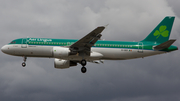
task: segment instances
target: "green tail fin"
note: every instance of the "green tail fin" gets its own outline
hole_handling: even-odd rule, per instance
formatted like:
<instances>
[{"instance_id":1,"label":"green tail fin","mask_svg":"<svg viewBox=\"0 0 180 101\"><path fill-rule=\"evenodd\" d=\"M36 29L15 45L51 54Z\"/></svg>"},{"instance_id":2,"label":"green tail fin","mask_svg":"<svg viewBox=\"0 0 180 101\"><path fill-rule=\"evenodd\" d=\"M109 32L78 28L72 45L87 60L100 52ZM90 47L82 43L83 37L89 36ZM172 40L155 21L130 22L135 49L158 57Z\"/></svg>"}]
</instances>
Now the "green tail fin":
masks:
<instances>
[{"instance_id":1,"label":"green tail fin","mask_svg":"<svg viewBox=\"0 0 180 101\"><path fill-rule=\"evenodd\" d=\"M173 24L175 17L170 16L166 16L156 27L144 40L141 41L147 41L161 43L165 42L169 40L169 38Z\"/></svg>"}]
</instances>

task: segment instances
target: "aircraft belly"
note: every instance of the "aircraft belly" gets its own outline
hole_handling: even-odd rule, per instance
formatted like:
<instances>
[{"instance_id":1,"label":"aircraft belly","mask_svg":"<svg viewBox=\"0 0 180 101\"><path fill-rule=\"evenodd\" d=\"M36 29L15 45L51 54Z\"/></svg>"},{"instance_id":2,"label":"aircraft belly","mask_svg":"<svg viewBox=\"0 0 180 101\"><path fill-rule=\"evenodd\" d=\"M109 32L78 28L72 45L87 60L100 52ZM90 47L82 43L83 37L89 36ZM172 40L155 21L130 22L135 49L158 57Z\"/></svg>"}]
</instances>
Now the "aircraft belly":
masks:
<instances>
[{"instance_id":1,"label":"aircraft belly","mask_svg":"<svg viewBox=\"0 0 180 101\"><path fill-rule=\"evenodd\" d=\"M123 60L128 59L139 58L153 55L165 53L161 51L145 50L142 51L144 52L138 52L138 49L128 49L112 48L92 48L92 51L98 52L102 54L103 54L103 55L102 59L113 60Z\"/></svg>"},{"instance_id":2,"label":"aircraft belly","mask_svg":"<svg viewBox=\"0 0 180 101\"><path fill-rule=\"evenodd\" d=\"M64 57L60 57L61 59L72 60L79 60L79 61L83 59L83 58L89 60L98 60L102 58L104 56L100 53L96 52L91 52L90 56L81 56L77 54L78 55L72 55Z\"/></svg>"}]
</instances>

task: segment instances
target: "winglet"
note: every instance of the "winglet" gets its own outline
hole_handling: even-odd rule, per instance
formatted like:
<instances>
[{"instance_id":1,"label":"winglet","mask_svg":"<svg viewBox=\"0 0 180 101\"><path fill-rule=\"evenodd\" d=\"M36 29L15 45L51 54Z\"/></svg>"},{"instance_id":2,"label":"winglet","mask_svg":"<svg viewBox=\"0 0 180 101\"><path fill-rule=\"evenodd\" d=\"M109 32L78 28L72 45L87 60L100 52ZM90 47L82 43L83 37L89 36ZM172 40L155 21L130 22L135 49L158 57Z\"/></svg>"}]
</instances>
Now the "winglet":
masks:
<instances>
[{"instance_id":1,"label":"winglet","mask_svg":"<svg viewBox=\"0 0 180 101\"><path fill-rule=\"evenodd\" d=\"M104 26L105 28L110 24L108 24Z\"/></svg>"}]
</instances>

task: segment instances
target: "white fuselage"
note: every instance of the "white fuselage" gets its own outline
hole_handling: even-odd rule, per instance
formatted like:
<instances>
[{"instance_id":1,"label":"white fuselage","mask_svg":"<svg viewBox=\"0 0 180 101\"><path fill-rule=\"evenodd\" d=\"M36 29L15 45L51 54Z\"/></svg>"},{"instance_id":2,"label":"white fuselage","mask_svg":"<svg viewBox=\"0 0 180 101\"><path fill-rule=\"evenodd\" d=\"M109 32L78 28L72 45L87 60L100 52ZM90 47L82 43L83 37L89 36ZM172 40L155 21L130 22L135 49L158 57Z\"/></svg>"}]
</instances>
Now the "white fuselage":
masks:
<instances>
[{"instance_id":1,"label":"white fuselage","mask_svg":"<svg viewBox=\"0 0 180 101\"><path fill-rule=\"evenodd\" d=\"M72 55L64 57L59 57L59 58L63 59L72 60L82 60L82 58L84 58L88 60L100 60L98 59L107 60L123 60L128 59L139 58L153 55L165 53L164 51L145 50L141 49L142 50L137 49L113 48L103 48L95 47L97 48L92 47L91 50L91 54L92 55L83 57L78 55ZM35 57L41 57L54 58L58 58L56 57L54 57L53 51L53 47L55 46L41 46L22 44L8 44L10 45L6 45L1 48L2 52L3 52L10 55L18 56Z\"/></svg>"}]
</instances>

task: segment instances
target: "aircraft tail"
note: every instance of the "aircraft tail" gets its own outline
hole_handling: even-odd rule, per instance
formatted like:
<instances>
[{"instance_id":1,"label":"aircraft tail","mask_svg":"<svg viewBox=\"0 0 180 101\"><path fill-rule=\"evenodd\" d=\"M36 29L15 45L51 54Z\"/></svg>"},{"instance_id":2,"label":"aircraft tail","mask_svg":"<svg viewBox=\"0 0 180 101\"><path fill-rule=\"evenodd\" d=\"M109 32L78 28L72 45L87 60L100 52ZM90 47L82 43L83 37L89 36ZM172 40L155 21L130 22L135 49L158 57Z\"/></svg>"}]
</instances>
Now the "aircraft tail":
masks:
<instances>
[{"instance_id":1,"label":"aircraft tail","mask_svg":"<svg viewBox=\"0 0 180 101\"><path fill-rule=\"evenodd\" d=\"M142 39L142 43L144 41L156 42L159 43L163 43L169 40L169 37L171 33L171 31L175 17L171 16L166 16L156 27L143 41Z\"/></svg>"}]
</instances>

